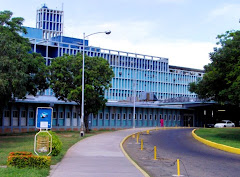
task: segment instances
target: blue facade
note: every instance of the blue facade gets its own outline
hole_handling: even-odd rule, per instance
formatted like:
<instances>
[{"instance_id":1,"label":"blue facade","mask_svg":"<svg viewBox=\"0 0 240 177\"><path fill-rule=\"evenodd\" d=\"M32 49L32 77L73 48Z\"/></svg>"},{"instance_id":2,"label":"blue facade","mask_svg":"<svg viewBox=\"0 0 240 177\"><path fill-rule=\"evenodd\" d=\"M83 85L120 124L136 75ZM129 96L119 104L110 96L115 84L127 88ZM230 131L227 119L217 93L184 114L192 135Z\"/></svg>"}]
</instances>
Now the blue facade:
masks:
<instances>
[{"instance_id":1,"label":"blue facade","mask_svg":"<svg viewBox=\"0 0 240 177\"><path fill-rule=\"evenodd\" d=\"M151 127L160 125L160 119L164 119L164 126L184 126L183 118L186 111L185 107L167 106L161 103L161 101L172 98L186 97L195 99L196 95L188 91L188 84L195 81L199 78L203 78L203 70L173 66L169 66L167 58L107 49L92 46L88 46L88 39L85 42L85 54L92 57L98 56L107 60L114 72L115 76L112 80L112 87L105 91L105 96L108 100L107 106L96 115L89 115L89 122L92 128L125 128L133 126L133 105L132 98L136 90L136 118L135 123L136 127ZM14 104L10 103L5 109L3 113L3 118L0 124L2 132L11 131L17 131L34 129L35 125L35 111L38 106L53 106L53 128L60 129L78 129L80 126L79 107L74 103L67 103L56 100L52 89L47 89L44 93L35 98L30 99L28 95L26 100L19 100ZM69 37L63 36L63 11L51 10L45 6L37 11L37 28L31 28L27 27L28 35L22 35L30 40L33 52L40 53L45 59L46 65L50 65L53 58L61 56L65 54L74 55L83 51L83 40ZM193 112L189 115L194 119ZM154 102L157 98L158 102Z\"/></svg>"},{"instance_id":2,"label":"blue facade","mask_svg":"<svg viewBox=\"0 0 240 177\"><path fill-rule=\"evenodd\" d=\"M29 38L39 39L42 39L42 30L40 29L28 27L25 27L27 31L27 34L22 34L24 33L20 34L24 37Z\"/></svg>"},{"instance_id":3,"label":"blue facade","mask_svg":"<svg viewBox=\"0 0 240 177\"><path fill-rule=\"evenodd\" d=\"M136 82L136 93L139 98L142 92L153 92L159 100L162 100L175 97L189 97L196 98L196 95L188 91L188 84L195 81L203 76L203 71L194 69L172 66L168 66L168 59L159 57L131 53L105 49L89 46L85 46L85 54L86 54L92 57L96 56L105 58L109 63L114 72L115 76L112 80L112 88L111 88L105 92L105 96L108 100L113 101L127 100L127 98L133 96L133 83ZM32 44L33 51L42 54L46 61L46 65L50 65L53 58L61 56L64 54L76 55L78 52L82 52L83 48L81 39L59 37L57 38L52 38L56 41L42 41L38 39L29 38ZM46 91L45 95L49 95L49 91ZM59 42L60 38L62 38L63 42ZM72 43L64 42L68 41ZM74 41L78 41L75 44Z\"/></svg>"}]
</instances>

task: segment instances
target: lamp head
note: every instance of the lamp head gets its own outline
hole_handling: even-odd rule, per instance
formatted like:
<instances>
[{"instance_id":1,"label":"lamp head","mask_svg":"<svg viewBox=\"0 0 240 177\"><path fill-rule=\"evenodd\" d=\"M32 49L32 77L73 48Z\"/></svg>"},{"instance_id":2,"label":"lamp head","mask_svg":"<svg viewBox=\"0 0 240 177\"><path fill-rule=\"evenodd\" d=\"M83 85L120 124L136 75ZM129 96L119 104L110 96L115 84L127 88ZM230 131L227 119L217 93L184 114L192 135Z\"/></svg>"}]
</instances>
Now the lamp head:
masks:
<instances>
[{"instance_id":1,"label":"lamp head","mask_svg":"<svg viewBox=\"0 0 240 177\"><path fill-rule=\"evenodd\" d=\"M105 34L109 35L110 33L111 35L111 31L109 30L110 31L105 31Z\"/></svg>"}]
</instances>

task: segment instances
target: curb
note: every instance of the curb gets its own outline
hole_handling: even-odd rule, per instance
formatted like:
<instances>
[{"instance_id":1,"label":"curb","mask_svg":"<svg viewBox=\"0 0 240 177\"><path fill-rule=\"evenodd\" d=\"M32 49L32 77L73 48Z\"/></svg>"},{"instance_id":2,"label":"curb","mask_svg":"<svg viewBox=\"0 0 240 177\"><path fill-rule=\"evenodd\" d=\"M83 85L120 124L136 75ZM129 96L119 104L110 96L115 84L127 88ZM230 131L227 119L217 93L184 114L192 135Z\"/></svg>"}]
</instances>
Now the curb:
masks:
<instances>
[{"instance_id":1,"label":"curb","mask_svg":"<svg viewBox=\"0 0 240 177\"><path fill-rule=\"evenodd\" d=\"M123 143L134 134L142 132L146 132L144 131L139 131L141 132L136 132L130 135L129 135L122 140L120 144L120 147L122 151L129 161L145 176L143 177L150 177L147 173L147 172L142 169L138 164L134 162L126 152L123 147ZM156 130L158 129L153 129ZM151 130L153 130L152 128Z\"/></svg>"},{"instance_id":2,"label":"curb","mask_svg":"<svg viewBox=\"0 0 240 177\"><path fill-rule=\"evenodd\" d=\"M126 152L123 147L123 143L134 134L148 131L146 130L142 131L141 131L133 133L127 136L121 141L120 146L121 149L127 159L144 175L144 177L150 177L150 175L148 175L146 171L145 171L135 162L134 162ZM157 127L155 128L149 129L149 131L167 130L168 129L184 128L186 127L165 127L161 128Z\"/></svg>"},{"instance_id":3,"label":"curb","mask_svg":"<svg viewBox=\"0 0 240 177\"><path fill-rule=\"evenodd\" d=\"M236 154L240 154L240 149L238 148L236 148L225 145L220 144L207 140L200 137L195 134L196 129L195 128L192 132L192 136L197 140L202 143L214 148L224 151Z\"/></svg>"}]
</instances>

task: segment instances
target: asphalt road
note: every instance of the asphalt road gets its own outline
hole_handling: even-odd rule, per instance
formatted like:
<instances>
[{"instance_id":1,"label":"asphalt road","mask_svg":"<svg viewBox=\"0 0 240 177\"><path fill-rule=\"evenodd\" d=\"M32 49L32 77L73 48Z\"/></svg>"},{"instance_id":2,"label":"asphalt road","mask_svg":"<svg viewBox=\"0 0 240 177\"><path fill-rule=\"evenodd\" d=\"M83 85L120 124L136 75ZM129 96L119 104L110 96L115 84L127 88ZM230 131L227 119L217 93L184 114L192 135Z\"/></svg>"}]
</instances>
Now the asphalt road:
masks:
<instances>
[{"instance_id":1,"label":"asphalt road","mask_svg":"<svg viewBox=\"0 0 240 177\"><path fill-rule=\"evenodd\" d=\"M157 146L158 158L162 159L163 164L161 172L165 169L170 169L168 161L173 162L176 158L181 160L180 170L181 168L181 175L193 177L240 177L240 155L237 155L215 149L207 146L199 142L192 137L191 133L192 129L171 129L167 130L152 132L150 136L146 139L148 146ZM164 175L164 171L160 176L169 176L169 170L166 170L166 174Z\"/></svg>"}]
</instances>

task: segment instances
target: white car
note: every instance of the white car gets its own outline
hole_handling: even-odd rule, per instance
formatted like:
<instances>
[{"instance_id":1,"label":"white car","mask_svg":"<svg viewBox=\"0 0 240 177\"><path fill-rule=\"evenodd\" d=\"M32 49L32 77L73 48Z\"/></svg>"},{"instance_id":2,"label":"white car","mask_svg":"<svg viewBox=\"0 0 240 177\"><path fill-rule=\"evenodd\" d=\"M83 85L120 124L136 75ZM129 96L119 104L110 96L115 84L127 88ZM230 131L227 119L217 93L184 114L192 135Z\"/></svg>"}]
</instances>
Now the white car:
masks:
<instances>
[{"instance_id":1,"label":"white car","mask_svg":"<svg viewBox=\"0 0 240 177\"><path fill-rule=\"evenodd\" d=\"M235 124L229 120L222 120L221 123L217 123L213 126L216 128L220 128L229 127L235 127Z\"/></svg>"}]
</instances>

